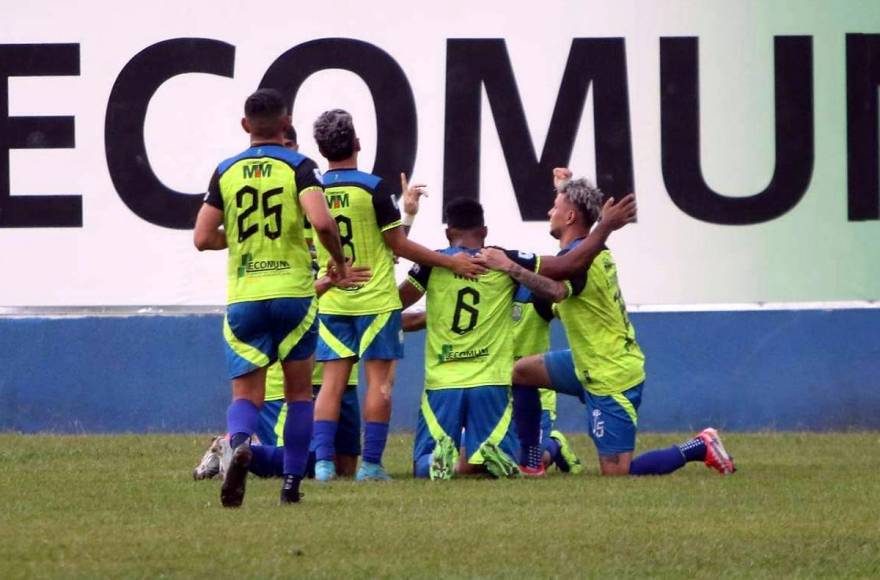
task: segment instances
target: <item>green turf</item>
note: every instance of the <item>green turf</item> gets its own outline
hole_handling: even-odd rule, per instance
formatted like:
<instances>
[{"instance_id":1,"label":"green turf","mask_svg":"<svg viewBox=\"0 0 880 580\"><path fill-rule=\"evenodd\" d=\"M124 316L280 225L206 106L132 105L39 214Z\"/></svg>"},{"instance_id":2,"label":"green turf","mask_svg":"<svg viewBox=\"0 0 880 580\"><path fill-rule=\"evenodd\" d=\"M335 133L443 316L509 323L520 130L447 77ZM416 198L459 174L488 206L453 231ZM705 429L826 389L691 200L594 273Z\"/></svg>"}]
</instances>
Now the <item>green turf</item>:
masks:
<instances>
[{"instance_id":1,"label":"green turf","mask_svg":"<svg viewBox=\"0 0 880 580\"><path fill-rule=\"evenodd\" d=\"M386 463L397 482L306 484L304 504L279 508L277 480L251 479L243 509L222 510L216 481L193 482L190 474L209 436L38 436L0 435L0 577L278 577L289 576L360 577L753 577L880 576L880 434L758 434L726 436L726 444L738 461L739 473L726 479L696 463L669 477L605 479L596 476L595 456L584 437L574 437L575 448L584 452L588 473L578 476L553 475L545 480L455 480L448 482L414 481L408 477L410 438L393 436ZM641 449L674 443L681 438L674 435L642 436Z\"/></svg>"}]
</instances>

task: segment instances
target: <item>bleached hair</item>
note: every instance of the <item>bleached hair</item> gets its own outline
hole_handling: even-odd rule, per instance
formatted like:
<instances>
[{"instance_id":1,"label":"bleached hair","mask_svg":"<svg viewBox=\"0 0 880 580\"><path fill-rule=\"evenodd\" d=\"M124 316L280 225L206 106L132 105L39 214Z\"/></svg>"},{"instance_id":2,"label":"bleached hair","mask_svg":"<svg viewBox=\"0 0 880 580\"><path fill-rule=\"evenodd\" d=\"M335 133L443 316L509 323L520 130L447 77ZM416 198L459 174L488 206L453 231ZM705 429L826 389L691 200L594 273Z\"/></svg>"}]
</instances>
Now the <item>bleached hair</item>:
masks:
<instances>
[{"instance_id":1,"label":"bleached hair","mask_svg":"<svg viewBox=\"0 0 880 580\"><path fill-rule=\"evenodd\" d=\"M604 199L604 195L600 189L584 178L577 178L569 181L562 186L559 191L566 197L569 202L576 206L586 219L591 223L595 223L600 217Z\"/></svg>"}]
</instances>

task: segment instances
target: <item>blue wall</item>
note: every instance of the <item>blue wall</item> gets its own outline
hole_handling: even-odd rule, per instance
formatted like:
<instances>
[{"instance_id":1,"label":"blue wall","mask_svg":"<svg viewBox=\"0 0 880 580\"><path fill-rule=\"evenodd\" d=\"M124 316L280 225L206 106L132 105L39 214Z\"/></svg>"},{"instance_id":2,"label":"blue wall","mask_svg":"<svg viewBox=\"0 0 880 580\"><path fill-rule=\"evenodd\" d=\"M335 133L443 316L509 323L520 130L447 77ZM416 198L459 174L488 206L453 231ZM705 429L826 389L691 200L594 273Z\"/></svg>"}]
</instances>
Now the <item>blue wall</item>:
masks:
<instances>
[{"instance_id":1,"label":"blue wall","mask_svg":"<svg viewBox=\"0 0 880 580\"><path fill-rule=\"evenodd\" d=\"M692 430L709 424L735 430L776 429L880 429L880 310L654 313L631 314L648 361L648 379L640 413L640 427L646 430ZM75 432L221 431L230 389L225 378L220 315L168 317L38 318L0 318L0 430ZM423 333L407 336L408 357L400 365L394 393L394 429L413 430L421 390ZM577 400L560 398L560 421L563 429L584 431L583 411ZM561 328L554 327L553 342L556 348L566 344Z\"/></svg>"}]
</instances>

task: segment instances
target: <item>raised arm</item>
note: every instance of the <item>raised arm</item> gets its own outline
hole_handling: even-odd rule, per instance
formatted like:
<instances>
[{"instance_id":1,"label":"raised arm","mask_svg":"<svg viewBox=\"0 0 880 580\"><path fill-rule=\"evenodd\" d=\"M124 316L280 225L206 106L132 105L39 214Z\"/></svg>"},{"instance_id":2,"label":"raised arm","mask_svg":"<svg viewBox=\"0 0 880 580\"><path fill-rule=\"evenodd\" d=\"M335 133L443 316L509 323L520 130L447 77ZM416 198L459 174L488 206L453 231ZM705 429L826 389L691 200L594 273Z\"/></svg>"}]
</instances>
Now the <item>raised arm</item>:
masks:
<instances>
[{"instance_id":1,"label":"raised arm","mask_svg":"<svg viewBox=\"0 0 880 580\"><path fill-rule=\"evenodd\" d=\"M627 224L635 221L637 208L634 194L630 194L616 203L614 198L609 198L605 203L602 210L602 218L593 228L589 235L574 249L561 256L542 256L540 265L539 274L556 280L566 280L589 268L595 258L603 249L612 232L623 227Z\"/></svg>"}]
</instances>

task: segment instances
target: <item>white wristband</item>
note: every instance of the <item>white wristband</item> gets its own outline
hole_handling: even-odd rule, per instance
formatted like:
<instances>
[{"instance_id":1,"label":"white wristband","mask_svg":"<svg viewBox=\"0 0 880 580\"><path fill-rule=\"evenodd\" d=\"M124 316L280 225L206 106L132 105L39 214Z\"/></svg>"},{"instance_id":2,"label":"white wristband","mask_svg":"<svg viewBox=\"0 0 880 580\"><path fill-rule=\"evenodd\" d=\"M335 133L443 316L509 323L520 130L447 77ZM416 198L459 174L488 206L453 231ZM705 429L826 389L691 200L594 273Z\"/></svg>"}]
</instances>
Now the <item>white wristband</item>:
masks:
<instances>
[{"instance_id":1,"label":"white wristband","mask_svg":"<svg viewBox=\"0 0 880 580\"><path fill-rule=\"evenodd\" d=\"M402 225L407 227L411 227L413 225L415 218L415 214L404 213L402 219Z\"/></svg>"}]
</instances>

